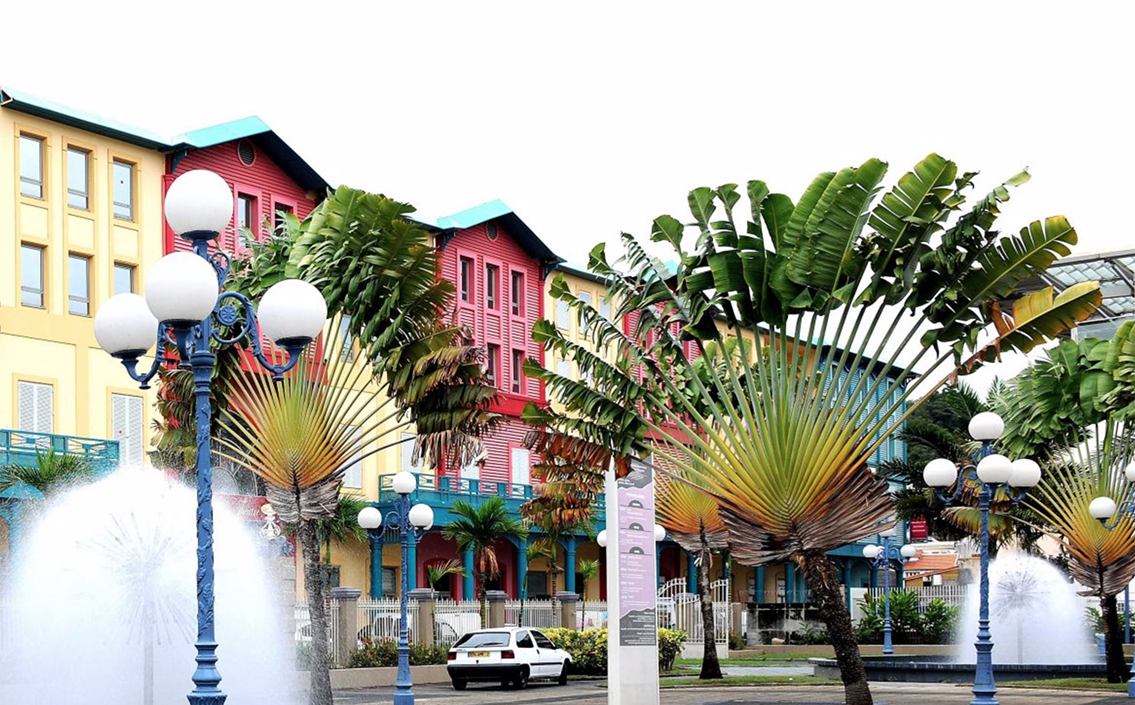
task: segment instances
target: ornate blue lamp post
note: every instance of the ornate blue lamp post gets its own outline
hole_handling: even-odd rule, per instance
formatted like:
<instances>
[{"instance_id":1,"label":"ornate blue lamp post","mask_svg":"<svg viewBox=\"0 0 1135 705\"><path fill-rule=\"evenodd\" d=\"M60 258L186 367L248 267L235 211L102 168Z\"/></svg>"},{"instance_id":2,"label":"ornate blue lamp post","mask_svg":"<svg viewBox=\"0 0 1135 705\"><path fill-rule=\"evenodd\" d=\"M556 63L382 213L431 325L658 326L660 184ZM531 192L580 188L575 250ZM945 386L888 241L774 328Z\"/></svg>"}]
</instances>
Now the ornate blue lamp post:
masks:
<instances>
[{"instance_id":1,"label":"ornate blue lamp post","mask_svg":"<svg viewBox=\"0 0 1135 705\"><path fill-rule=\"evenodd\" d=\"M969 422L969 434L983 444L975 460L959 469L954 461L940 458L930 461L925 467L923 476L927 486L944 489L956 484L954 492L949 496L939 491L940 499L948 505L958 505L965 489L979 493L981 520L980 547L980 608L978 633L976 643L976 668L971 705L998 705L992 663L993 644L990 631L988 566L989 562L989 530L988 517L992 499L997 490L1004 486L1011 502L1015 504L1023 499L1028 489L1033 487L1041 480L1041 469L1033 460L1023 459L1014 462L1002 455L991 453L991 442L1001 436L1004 430L1004 422L998 415L991 412L981 412Z\"/></svg>"},{"instance_id":2,"label":"ornate blue lamp post","mask_svg":"<svg viewBox=\"0 0 1135 705\"><path fill-rule=\"evenodd\" d=\"M889 543L895 532L894 526L880 533L881 543L868 545L863 548L863 556L871 561L874 568L884 566L884 594L885 616L883 630L884 641L882 651L883 655L893 655L892 626L889 598L890 586L890 575L892 563L896 561L901 562L915 556L917 552L917 547L908 544L901 547L893 546Z\"/></svg>"},{"instance_id":3,"label":"ornate blue lamp post","mask_svg":"<svg viewBox=\"0 0 1135 705\"><path fill-rule=\"evenodd\" d=\"M407 563L410 541L418 541L423 533L433 527L434 514L432 508L425 504L416 504L411 507L409 495L416 489L416 477L408 471L401 471L395 475L392 481L392 487L399 496L397 508L386 516L387 524L400 530L401 546L401 576L400 617L398 651L398 668L393 705L413 705L415 701L410 670L407 615L409 594L408 570L416 569ZM369 506L360 511L358 518L359 525L370 533L374 539L379 540L383 518L377 507Z\"/></svg>"},{"instance_id":4,"label":"ornate blue lamp post","mask_svg":"<svg viewBox=\"0 0 1135 705\"><path fill-rule=\"evenodd\" d=\"M1110 531L1116 528L1124 516L1135 519L1135 487L1129 489L1119 506L1111 497L1101 496L1096 498L1089 504L1089 511L1091 515L1102 523L1105 529ZM1130 637L1130 614L1129 593L1125 589L1125 643ZM1135 461L1131 461L1125 468L1124 473L1127 481L1135 486ZM1135 673L1128 681L1128 692L1129 698L1135 698Z\"/></svg>"},{"instance_id":5,"label":"ornate blue lamp post","mask_svg":"<svg viewBox=\"0 0 1135 705\"><path fill-rule=\"evenodd\" d=\"M171 184L165 201L166 220L175 232L192 243L194 251L169 254L156 263L147 277L145 298L134 294L117 294L100 307L95 320L95 335L100 346L123 363L129 375L145 390L165 361L165 344L176 344L180 368L193 372L196 422L197 542L197 665L192 677L195 687L188 697L191 705L221 705L227 697L219 688L214 617L214 575L212 477L210 437L211 417L210 385L216 359L209 342L223 344L248 343L260 364L278 380L296 364L305 346L320 333L327 316L325 301L316 289L303 281L287 280L270 287L256 310L248 299L236 292L219 292L228 274L229 257L220 251L209 254L208 245L233 218L233 195L223 179L210 171L189 171ZM261 345L261 332L287 351L287 361L279 365L268 359ZM139 373L136 363L156 344L158 348L150 370Z\"/></svg>"}]
</instances>

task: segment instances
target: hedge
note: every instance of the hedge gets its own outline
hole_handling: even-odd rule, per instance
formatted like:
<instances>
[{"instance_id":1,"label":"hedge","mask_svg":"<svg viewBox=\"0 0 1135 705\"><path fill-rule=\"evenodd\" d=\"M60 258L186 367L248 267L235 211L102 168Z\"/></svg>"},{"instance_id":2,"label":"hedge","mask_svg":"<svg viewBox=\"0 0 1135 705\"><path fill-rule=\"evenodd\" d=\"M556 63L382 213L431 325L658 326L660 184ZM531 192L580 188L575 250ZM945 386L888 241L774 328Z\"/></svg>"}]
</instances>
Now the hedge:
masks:
<instances>
[{"instance_id":1,"label":"hedge","mask_svg":"<svg viewBox=\"0 0 1135 705\"><path fill-rule=\"evenodd\" d=\"M606 627L580 631L561 628L545 629L541 630L557 647L566 651L571 655L573 663L572 672L581 674L606 675L608 664L608 635ZM658 629L659 671L668 671L673 669L674 662L681 650L686 637L685 632L679 630Z\"/></svg>"}]
</instances>

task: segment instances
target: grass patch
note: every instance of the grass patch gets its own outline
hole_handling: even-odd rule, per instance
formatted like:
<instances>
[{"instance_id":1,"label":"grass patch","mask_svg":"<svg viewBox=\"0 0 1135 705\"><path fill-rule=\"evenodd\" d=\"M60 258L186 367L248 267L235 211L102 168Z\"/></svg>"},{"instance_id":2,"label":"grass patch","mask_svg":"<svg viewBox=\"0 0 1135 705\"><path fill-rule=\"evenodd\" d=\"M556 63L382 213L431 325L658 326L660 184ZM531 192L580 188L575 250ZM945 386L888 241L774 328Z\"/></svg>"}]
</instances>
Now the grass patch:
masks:
<instances>
[{"instance_id":1,"label":"grass patch","mask_svg":"<svg viewBox=\"0 0 1135 705\"><path fill-rule=\"evenodd\" d=\"M752 654L740 658L732 657L718 660L722 666L751 666L755 664L766 665L796 661L805 661L811 658L823 657L823 654ZM674 663L678 666L700 666L703 660L699 658L691 659L677 659Z\"/></svg>"},{"instance_id":2,"label":"grass patch","mask_svg":"<svg viewBox=\"0 0 1135 705\"><path fill-rule=\"evenodd\" d=\"M714 687L721 686L760 685L835 685L840 681L812 676L731 676L720 679L712 680L701 680L695 677L675 677L663 679L659 685L663 688L689 686Z\"/></svg>"},{"instance_id":3,"label":"grass patch","mask_svg":"<svg viewBox=\"0 0 1135 705\"><path fill-rule=\"evenodd\" d=\"M1127 692L1127 682L1109 683L1103 678L1060 678L1058 679L1036 680L1009 682L999 682L997 686L1028 688L1051 688L1058 689Z\"/></svg>"}]
</instances>

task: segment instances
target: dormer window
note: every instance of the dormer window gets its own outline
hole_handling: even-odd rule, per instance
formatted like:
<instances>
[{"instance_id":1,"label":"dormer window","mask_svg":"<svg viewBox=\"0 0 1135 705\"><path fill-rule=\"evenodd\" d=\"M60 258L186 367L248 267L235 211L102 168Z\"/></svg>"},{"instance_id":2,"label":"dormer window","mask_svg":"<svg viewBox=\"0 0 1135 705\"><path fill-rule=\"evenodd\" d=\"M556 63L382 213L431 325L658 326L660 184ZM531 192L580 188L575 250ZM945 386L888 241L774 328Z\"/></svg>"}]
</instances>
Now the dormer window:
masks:
<instances>
[{"instance_id":1,"label":"dormer window","mask_svg":"<svg viewBox=\"0 0 1135 705\"><path fill-rule=\"evenodd\" d=\"M460 257L459 262L459 291L461 303L472 303L473 263L473 259L466 257Z\"/></svg>"},{"instance_id":2,"label":"dormer window","mask_svg":"<svg viewBox=\"0 0 1135 705\"><path fill-rule=\"evenodd\" d=\"M524 308L523 304L524 298L524 274L522 271L511 271L510 292L510 303L512 315L519 317L524 315Z\"/></svg>"},{"instance_id":3,"label":"dormer window","mask_svg":"<svg viewBox=\"0 0 1135 705\"><path fill-rule=\"evenodd\" d=\"M486 304L488 308L494 310L498 309L499 293L499 266L494 264L486 264L485 273L485 288Z\"/></svg>"}]
</instances>

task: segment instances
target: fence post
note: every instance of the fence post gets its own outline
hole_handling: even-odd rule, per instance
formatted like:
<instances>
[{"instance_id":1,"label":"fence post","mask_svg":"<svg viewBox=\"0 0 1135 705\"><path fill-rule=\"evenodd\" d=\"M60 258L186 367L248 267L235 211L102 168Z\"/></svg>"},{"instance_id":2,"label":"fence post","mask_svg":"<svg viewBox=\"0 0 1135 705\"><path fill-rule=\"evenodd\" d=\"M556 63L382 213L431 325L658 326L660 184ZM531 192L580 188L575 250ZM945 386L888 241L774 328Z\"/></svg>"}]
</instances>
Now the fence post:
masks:
<instances>
[{"instance_id":1,"label":"fence post","mask_svg":"<svg viewBox=\"0 0 1135 705\"><path fill-rule=\"evenodd\" d=\"M508 595L504 591L494 590L486 591L485 597L488 604L488 628L499 628L505 626L505 607Z\"/></svg>"},{"instance_id":2,"label":"fence post","mask_svg":"<svg viewBox=\"0 0 1135 705\"><path fill-rule=\"evenodd\" d=\"M580 596L574 592L557 592L555 598L559 604L558 614L554 616L557 626L568 629L578 629L577 618L577 604Z\"/></svg>"},{"instance_id":3,"label":"fence post","mask_svg":"<svg viewBox=\"0 0 1135 705\"><path fill-rule=\"evenodd\" d=\"M338 605L337 616L337 637L336 642L333 646L333 655L337 666L345 666L348 662L352 653L357 650L358 638L358 600L362 593L359 589L347 587L340 587L331 589L331 598Z\"/></svg>"},{"instance_id":4,"label":"fence post","mask_svg":"<svg viewBox=\"0 0 1135 705\"><path fill-rule=\"evenodd\" d=\"M415 630L416 643L431 648L435 642L435 621L437 592L429 588L417 588L409 592L410 599L414 600L418 606Z\"/></svg>"},{"instance_id":5,"label":"fence post","mask_svg":"<svg viewBox=\"0 0 1135 705\"><path fill-rule=\"evenodd\" d=\"M741 617L743 607L741 603L734 602L730 604L730 641L739 641L742 635L741 630Z\"/></svg>"}]
</instances>

